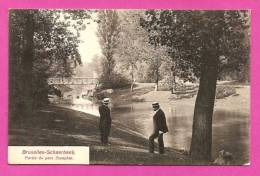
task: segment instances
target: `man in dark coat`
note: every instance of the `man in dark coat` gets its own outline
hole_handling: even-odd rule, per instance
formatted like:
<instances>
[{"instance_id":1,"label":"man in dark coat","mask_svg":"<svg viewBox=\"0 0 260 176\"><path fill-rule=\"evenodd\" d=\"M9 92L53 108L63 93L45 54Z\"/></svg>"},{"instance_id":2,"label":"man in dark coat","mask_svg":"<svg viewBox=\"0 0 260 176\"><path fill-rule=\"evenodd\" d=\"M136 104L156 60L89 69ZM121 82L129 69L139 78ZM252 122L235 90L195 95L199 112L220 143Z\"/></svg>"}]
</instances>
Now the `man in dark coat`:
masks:
<instances>
[{"instance_id":1,"label":"man in dark coat","mask_svg":"<svg viewBox=\"0 0 260 176\"><path fill-rule=\"evenodd\" d=\"M158 138L159 148L159 153L162 154L164 153L164 149L163 134L167 132L168 132L168 128L166 122L165 114L164 113L161 109L159 105L160 104L156 102L152 104L154 112L153 119L153 133L149 138L149 152L152 153L154 152L154 139L157 138Z\"/></svg>"},{"instance_id":2,"label":"man in dark coat","mask_svg":"<svg viewBox=\"0 0 260 176\"><path fill-rule=\"evenodd\" d=\"M102 104L103 105L99 106L100 119L99 127L101 136L101 143L106 145L107 143L108 145L108 137L110 132L111 124L111 119L110 110L108 106L109 100L109 98L104 98L102 102Z\"/></svg>"}]
</instances>

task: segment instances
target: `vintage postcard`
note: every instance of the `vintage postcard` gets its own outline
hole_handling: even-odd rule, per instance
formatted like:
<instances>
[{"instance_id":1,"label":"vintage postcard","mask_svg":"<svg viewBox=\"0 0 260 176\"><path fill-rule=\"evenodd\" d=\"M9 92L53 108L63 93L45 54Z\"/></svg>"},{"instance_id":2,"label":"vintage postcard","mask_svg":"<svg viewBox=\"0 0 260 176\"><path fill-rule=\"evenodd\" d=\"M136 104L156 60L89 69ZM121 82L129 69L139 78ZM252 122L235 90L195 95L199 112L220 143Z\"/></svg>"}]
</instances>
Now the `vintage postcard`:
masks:
<instances>
[{"instance_id":1,"label":"vintage postcard","mask_svg":"<svg viewBox=\"0 0 260 176\"><path fill-rule=\"evenodd\" d=\"M128 2L123 0L96 1L68 0L56 0L34 1L0 1L0 43L1 47L0 102L0 175L17 176L51 175L62 176L80 175L147 176L169 175L192 176L229 176L259 175L259 122L257 118L260 112L258 99L260 86L258 77L260 65L259 58L260 25L256 22L260 17L259 2L251 0L229 0L222 2L215 0L176 1L172 0L133 0Z\"/></svg>"},{"instance_id":2,"label":"vintage postcard","mask_svg":"<svg viewBox=\"0 0 260 176\"><path fill-rule=\"evenodd\" d=\"M249 10L148 10L121 10L111 9L107 10L39 9L10 9L9 14L9 154L9 164L109 164L168 165L245 165L249 163L250 91L249 67L250 59L250 20L251 14ZM82 149L75 146L87 147Z\"/></svg>"}]
</instances>

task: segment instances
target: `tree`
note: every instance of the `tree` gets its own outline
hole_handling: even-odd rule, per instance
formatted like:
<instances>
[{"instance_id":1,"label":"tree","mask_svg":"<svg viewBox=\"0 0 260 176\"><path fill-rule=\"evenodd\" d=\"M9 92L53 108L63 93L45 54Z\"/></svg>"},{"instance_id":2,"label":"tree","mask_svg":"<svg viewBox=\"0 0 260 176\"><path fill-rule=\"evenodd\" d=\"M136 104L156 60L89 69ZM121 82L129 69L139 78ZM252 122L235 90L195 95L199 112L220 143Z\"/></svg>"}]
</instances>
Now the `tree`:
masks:
<instances>
[{"instance_id":1,"label":"tree","mask_svg":"<svg viewBox=\"0 0 260 176\"><path fill-rule=\"evenodd\" d=\"M120 13L119 14L119 15L121 23L121 30L119 39L119 43L117 53L117 58L116 60L119 64L122 69L123 67L122 72L124 71L130 74L131 80L131 87L130 89L132 93L134 85L135 79L135 73L137 69L137 65L141 58L140 51L140 45L142 38L141 32L139 26L139 20L138 16L142 15L137 11L124 11Z\"/></svg>"},{"instance_id":2,"label":"tree","mask_svg":"<svg viewBox=\"0 0 260 176\"><path fill-rule=\"evenodd\" d=\"M21 115L22 117L30 116L31 111L39 105L44 104L48 102L48 90L47 79L51 76L72 76L72 63L76 64L76 63L80 64L81 62L77 47L79 42L77 34L72 32L69 28L71 22L80 23L83 18L90 18L89 13L85 11L83 16L82 12L77 10L73 11L65 10L11 10L9 14L10 31L9 32L10 39L9 43L10 63L10 110L11 116ZM85 27L79 23L75 29L77 31ZM63 16L65 18L71 18L66 20L62 20Z\"/></svg>"},{"instance_id":3,"label":"tree","mask_svg":"<svg viewBox=\"0 0 260 176\"><path fill-rule=\"evenodd\" d=\"M175 51L178 56L178 66L182 73L180 77L184 79L192 80L193 76L198 77L200 81L198 93L195 104L193 123L192 138L190 150L190 155L194 160L209 161L211 157L212 131L212 120L215 98L216 84L219 73L224 69L229 68L237 68L241 63L243 59L247 54L247 49L244 44L245 33L244 30L247 29L247 24L245 18L240 13L248 14L246 11L167 11L163 10L157 11L150 10L146 12L146 18L143 19L144 26L153 38L153 33L156 32L160 38L159 43L168 47L170 51Z\"/></svg>"},{"instance_id":4,"label":"tree","mask_svg":"<svg viewBox=\"0 0 260 176\"><path fill-rule=\"evenodd\" d=\"M171 87L171 91L176 90L176 76L181 77L186 81L194 81L194 77L192 73L189 69L184 69L185 65L187 65L186 60L181 58L181 52L182 52L180 48L183 42L181 37L172 37L180 35L182 31L178 30L180 29L182 24L181 20L178 19L177 15L172 12L174 11L164 10L147 10L146 13L146 18L141 19L141 26L145 28L149 33L150 43L156 46L160 44L167 46L166 48L168 55L164 61L170 66L168 75L171 77L172 81ZM179 11L179 15L183 12Z\"/></svg>"},{"instance_id":5,"label":"tree","mask_svg":"<svg viewBox=\"0 0 260 176\"><path fill-rule=\"evenodd\" d=\"M231 79L236 80L242 83L249 83L249 64L250 58L249 60L250 53L249 55L250 47L250 29L249 27L250 23L250 19L247 11L239 11L239 14L243 20L243 21L245 28L237 29L236 29L238 32L238 34L244 33L243 42L242 52L239 53L241 58L240 62L237 62L236 58L235 60L231 58L230 62L235 62L235 64L228 64L222 65L219 76L219 79L231 78Z\"/></svg>"},{"instance_id":6,"label":"tree","mask_svg":"<svg viewBox=\"0 0 260 176\"><path fill-rule=\"evenodd\" d=\"M159 83L159 82L164 75L161 74L161 70L160 69L162 68L162 64L166 61L166 58L168 58L168 55L164 47L158 44L156 47L154 47L150 48L147 56L146 57L145 62L149 65L148 70L148 77L152 77L151 78L155 83L155 91L158 91Z\"/></svg>"},{"instance_id":7,"label":"tree","mask_svg":"<svg viewBox=\"0 0 260 176\"><path fill-rule=\"evenodd\" d=\"M112 74L113 74L115 63L114 55L116 51L118 44L119 35L120 31L120 23L118 15L116 11L114 10L101 10L99 11L98 12L98 32L99 42L101 46L102 52L103 55L105 59L103 63L104 65L103 69L102 80L104 80L104 84L107 84L106 87L111 87Z\"/></svg>"},{"instance_id":8,"label":"tree","mask_svg":"<svg viewBox=\"0 0 260 176\"><path fill-rule=\"evenodd\" d=\"M116 60L118 64L121 69L121 72L125 72L130 75L131 83L131 91L133 91L134 83L135 82L138 69L138 65L144 62L149 65L150 70L148 73L152 78L156 78L156 83L158 83L160 75L159 74L159 70L161 63L161 59L163 55L160 47L155 51L153 46L149 42L148 33L140 25L140 20L144 13L143 11L130 10L119 13L121 24L121 29L118 48L116 55Z\"/></svg>"}]
</instances>

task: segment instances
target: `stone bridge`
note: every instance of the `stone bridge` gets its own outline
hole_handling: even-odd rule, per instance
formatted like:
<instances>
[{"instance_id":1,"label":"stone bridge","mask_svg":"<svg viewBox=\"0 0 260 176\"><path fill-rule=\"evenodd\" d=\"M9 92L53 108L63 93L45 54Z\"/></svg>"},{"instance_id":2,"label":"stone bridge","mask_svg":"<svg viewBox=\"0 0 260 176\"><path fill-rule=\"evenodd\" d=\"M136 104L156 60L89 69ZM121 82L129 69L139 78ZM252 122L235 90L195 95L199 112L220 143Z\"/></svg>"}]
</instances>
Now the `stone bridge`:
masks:
<instances>
[{"instance_id":1,"label":"stone bridge","mask_svg":"<svg viewBox=\"0 0 260 176\"><path fill-rule=\"evenodd\" d=\"M62 78L52 77L54 78L49 78L48 80L48 84L51 85L91 85L97 87L99 83L97 78L89 78L85 77L75 78Z\"/></svg>"},{"instance_id":2,"label":"stone bridge","mask_svg":"<svg viewBox=\"0 0 260 176\"><path fill-rule=\"evenodd\" d=\"M99 86L99 82L97 78L82 77L78 78L62 78L52 77L54 78L50 78L47 80L49 85L51 85L54 89L59 91L60 92L60 96L61 98L56 102L67 101L67 100L71 103L75 103L76 99L78 101L84 100L82 102L90 96L93 96L95 89Z\"/></svg>"}]
</instances>

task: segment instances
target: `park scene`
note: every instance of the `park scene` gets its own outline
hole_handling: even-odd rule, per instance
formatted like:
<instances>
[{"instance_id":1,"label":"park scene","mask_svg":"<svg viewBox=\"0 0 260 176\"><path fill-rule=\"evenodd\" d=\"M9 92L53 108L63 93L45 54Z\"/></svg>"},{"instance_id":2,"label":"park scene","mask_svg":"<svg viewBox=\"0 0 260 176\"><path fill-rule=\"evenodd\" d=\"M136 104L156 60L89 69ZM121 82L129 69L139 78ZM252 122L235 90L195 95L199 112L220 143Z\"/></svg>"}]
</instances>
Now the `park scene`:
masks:
<instances>
[{"instance_id":1,"label":"park scene","mask_svg":"<svg viewBox=\"0 0 260 176\"><path fill-rule=\"evenodd\" d=\"M90 146L90 164L173 165L248 165L250 161L249 151L250 145L249 133L250 129L250 10L158 10L154 9L140 10L103 10L63 9L55 10L47 9L21 10L11 9L9 15L9 146Z\"/></svg>"}]
</instances>

